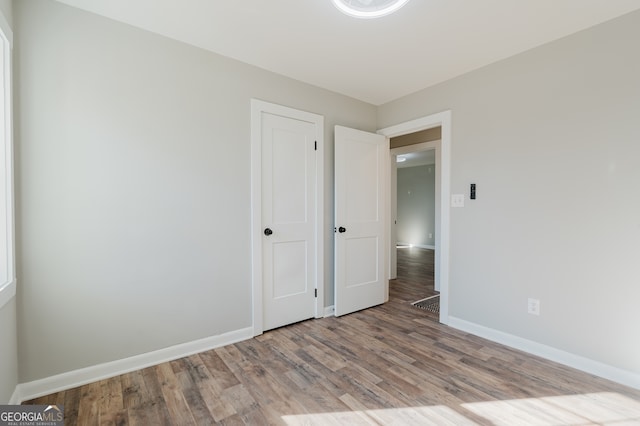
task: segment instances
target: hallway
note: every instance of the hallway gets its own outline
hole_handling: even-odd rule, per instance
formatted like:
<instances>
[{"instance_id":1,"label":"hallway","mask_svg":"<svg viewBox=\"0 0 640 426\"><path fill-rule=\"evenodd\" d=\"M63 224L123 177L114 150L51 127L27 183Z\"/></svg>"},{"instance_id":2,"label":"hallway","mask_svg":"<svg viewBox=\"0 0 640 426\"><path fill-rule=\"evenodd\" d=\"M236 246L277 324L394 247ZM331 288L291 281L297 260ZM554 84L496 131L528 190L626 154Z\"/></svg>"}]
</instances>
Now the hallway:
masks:
<instances>
[{"instance_id":1,"label":"hallway","mask_svg":"<svg viewBox=\"0 0 640 426\"><path fill-rule=\"evenodd\" d=\"M434 289L434 250L412 247L399 247L397 250L398 265L397 270L397 278L390 281L389 292L389 302L391 306L408 305L413 310L418 310L429 317L437 321L439 315L411 306L411 303L438 294Z\"/></svg>"}]
</instances>

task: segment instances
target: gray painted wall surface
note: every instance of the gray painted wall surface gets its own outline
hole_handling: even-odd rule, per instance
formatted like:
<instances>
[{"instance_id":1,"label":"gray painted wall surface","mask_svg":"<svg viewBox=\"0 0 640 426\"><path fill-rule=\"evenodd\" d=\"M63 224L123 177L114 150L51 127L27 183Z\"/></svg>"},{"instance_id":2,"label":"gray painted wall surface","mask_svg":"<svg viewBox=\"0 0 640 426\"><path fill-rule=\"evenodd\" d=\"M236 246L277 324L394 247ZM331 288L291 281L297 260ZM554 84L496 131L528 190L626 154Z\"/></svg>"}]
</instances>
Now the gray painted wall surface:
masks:
<instances>
[{"instance_id":1,"label":"gray painted wall surface","mask_svg":"<svg viewBox=\"0 0 640 426\"><path fill-rule=\"evenodd\" d=\"M13 1L11 0L0 0L0 9L4 15L8 23L13 30Z\"/></svg>"},{"instance_id":2,"label":"gray painted wall surface","mask_svg":"<svg viewBox=\"0 0 640 426\"><path fill-rule=\"evenodd\" d=\"M445 110L452 110L452 193L466 193L466 207L451 210L450 315L636 373L640 373L640 340L638 336L640 288L640 198L638 188L640 181L640 86L638 78L640 71L640 13L636 12L379 107L379 127L384 127ZM541 316L527 315L527 297L541 299ZM478 199L472 202L468 200L469 183L477 183Z\"/></svg>"},{"instance_id":3,"label":"gray painted wall surface","mask_svg":"<svg viewBox=\"0 0 640 426\"><path fill-rule=\"evenodd\" d=\"M435 242L435 165L422 165L424 166L397 168L397 242L423 246L433 246Z\"/></svg>"},{"instance_id":4,"label":"gray painted wall surface","mask_svg":"<svg viewBox=\"0 0 640 426\"><path fill-rule=\"evenodd\" d=\"M640 50L640 13L635 13L487 67L378 108L47 0L22 0L14 4L16 60L16 140L19 345L21 383L250 326L251 322L250 252L249 99L253 97L325 115L326 302L332 302L333 126L338 124L370 131L448 109L453 110L452 193L468 193L468 183L478 183L478 200L451 212L451 315L640 374L639 312L640 202L638 194L640 141ZM541 299L541 317L526 315L526 297ZM0 323L0 336L12 334L10 320ZM0 313L12 319L10 303Z\"/></svg>"},{"instance_id":5,"label":"gray painted wall surface","mask_svg":"<svg viewBox=\"0 0 640 426\"><path fill-rule=\"evenodd\" d=\"M16 323L16 303L15 298L0 308L0 404L4 404L8 403L13 393L18 382L17 336ZM2 0L0 3L0 9L10 26L13 27L12 10L12 2L7 0Z\"/></svg>"},{"instance_id":6,"label":"gray painted wall surface","mask_svg":"<svg viewBox=\"0 0 640 426\"><path fill-rule=\"evenodd\" d=\"M326 300L333 301L333 177L333 126L338 124L370 131L376 131L376 107L48 0L25 0L13 5L17 30L17 144L18 273L20 382L29 381L251 326L250 165L250 98L257 98L325 116L326 166Z\"/></svg>"},{"instance_id":7,"label":"gray painted wall surface","mask_svg":"<svg viewBox=\"0 0 640 426\"><path fill-rule=\"evenodd\" d=\"M10 301L0 308L0 404L5 404L9 402L18 382L17 332L16 323L16 305L15 298Z\"/></svg>"}]
</instances>

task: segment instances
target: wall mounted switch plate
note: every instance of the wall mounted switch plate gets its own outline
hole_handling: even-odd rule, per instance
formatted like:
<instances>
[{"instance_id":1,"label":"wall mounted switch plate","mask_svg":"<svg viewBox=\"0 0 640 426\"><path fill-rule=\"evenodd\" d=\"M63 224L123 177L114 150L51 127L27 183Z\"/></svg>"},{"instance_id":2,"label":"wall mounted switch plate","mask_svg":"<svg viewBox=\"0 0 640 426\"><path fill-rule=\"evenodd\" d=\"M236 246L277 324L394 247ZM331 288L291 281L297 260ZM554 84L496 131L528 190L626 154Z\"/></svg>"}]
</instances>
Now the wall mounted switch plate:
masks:
<instances>
[{"instance_id":1,"label":"wall mounted switch plate","mask_svg":"<svg viewBox=\"0 0 640 426\"><path fill-rule=\"evenodd\" d=\"M451 207L464 207L464 194L452 194L451 197Z\"/></svg>"}]
</instances>

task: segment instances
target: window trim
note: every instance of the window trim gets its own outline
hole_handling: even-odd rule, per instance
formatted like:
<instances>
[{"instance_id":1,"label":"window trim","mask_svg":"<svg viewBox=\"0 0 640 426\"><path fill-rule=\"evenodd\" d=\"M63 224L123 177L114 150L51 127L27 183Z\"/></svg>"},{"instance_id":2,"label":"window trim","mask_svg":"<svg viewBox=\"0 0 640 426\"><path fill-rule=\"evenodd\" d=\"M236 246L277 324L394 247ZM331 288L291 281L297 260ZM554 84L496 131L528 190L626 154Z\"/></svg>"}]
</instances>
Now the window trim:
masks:
<instances>
[{"instance_id":1,"label":"window trim","mask_svg":"<svg viewBox=\"0 0 640 426\"><path fill-rule=\"evenodd\" d=\"M7 278L5 282L0 282L0 309L7 303L14 298L16 293L15 252L15 232L13 162L12 90L12 62L13 32L4 14L0 10L0 41L3 45L2 72L0 76L0 83L2 87L2 107L0 111L0 128L2 140L0 144L0 159L5 165L5 187L3 191L3 200L0 200L0 209L4 210L6 219L0 226L5 227L7 234L7 241L0 242L7 245L6 258L0 260L7 268Z\"/></svg>"}]
</instances>

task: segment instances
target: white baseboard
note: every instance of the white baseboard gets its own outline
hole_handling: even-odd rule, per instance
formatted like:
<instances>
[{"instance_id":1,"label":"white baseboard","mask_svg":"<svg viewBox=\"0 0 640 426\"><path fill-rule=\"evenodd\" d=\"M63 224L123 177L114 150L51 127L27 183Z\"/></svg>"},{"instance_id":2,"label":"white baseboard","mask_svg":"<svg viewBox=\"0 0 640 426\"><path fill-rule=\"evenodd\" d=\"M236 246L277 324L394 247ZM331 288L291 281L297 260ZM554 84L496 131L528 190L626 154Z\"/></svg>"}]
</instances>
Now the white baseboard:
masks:
<instances>
[{"instance_id":1,"label":"white baseboard","mask_svg":"<svg viewBox=\"0 0 640 426\"><path fill-rule=\"evenodd\" d=\"M101 380L162 363L249 339L253 337L253 328L250 327L177 345L115 361L105 363L68 372L26 383L18 384L11 399L11 404L18 404L24 401Z\"/></svg>"},{"instance_id":2,"label":"white baseboard","mask_svg":"<svg viewBox=\"0 0 640 426\"><path fill-rule=\"evenodd\" d=\"M19 405L21 402L21 400L18 393L19 390L18 387L16 387L10 399L7 404L12 405Z\"/></svg>"},{"instance_id":3,"label":"white baseboard","mask_svg":"<svg viewBox=\"0 0 640 426\"><path fill-rule=\"evenodd\" d=\"M636 389L640 389L640 374L624 370L593 360L513 335L450 316L449 317L449 326L468 333L553 361Z\"/></svg>"},{"instance_id":4,"label":"white baseboard","mask_svg":"<svg viewBox=\"0 0 640 426\"><path fill-rule=\"evenodd\" d=\"M253 327L246 328L194 341L123 359L60 374L26 383L18 384L8 404L19 404L24 401L130 372L241 341L253 338ZM580 356L513 335L450 316L448 325L459 330L535 355L602 377L640 390L640 375ZM334 306L325 307L324 317L334 316Z\"/></svg>"}]
</instances>

